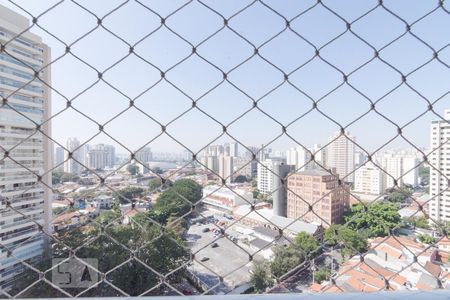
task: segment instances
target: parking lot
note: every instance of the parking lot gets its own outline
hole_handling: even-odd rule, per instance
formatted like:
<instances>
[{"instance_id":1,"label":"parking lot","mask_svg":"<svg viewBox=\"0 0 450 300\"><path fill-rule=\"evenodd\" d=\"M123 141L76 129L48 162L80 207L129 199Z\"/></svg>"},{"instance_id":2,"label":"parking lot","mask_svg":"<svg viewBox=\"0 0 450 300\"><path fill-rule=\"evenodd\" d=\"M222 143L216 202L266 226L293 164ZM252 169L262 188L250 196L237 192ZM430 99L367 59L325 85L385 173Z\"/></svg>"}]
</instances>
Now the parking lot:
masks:
<instances>
[{"instance_id":1,"label":"parking lot","mask_svg":"<svg viewBox=\"0 0 450 300\"><path fill-rule=\"evenodd\" d=\"M221 292L226 293L243 284L249 282L250 277L249 268L248 253L239 248L235 243L224 237L219 238L220 234L216 234L211 230L217 228L212 221L205 224L192 224L188 231L187 237L187 241L190 248L195 255L196 260L189 268L195 274L209 287L216 285L219 281L218 275L223 277L223 284L219 289ZM214 216L221 222L225 222L227 220L218 214ZM217 243L217 247L212 247L212 243ZM211 211L210 213L204 215L212 215ZM202 261L200 264L198 261Z\"/></svg>"}]
</instances>

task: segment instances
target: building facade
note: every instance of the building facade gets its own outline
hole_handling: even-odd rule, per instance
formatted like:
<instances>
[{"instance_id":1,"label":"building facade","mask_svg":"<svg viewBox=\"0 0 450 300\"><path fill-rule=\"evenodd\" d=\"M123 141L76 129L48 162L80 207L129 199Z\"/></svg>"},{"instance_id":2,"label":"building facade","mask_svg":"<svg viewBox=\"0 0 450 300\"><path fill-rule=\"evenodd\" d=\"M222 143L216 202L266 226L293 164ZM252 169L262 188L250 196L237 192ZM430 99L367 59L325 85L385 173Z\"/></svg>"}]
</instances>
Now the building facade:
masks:
<instances>
[{"instance_id":1,"label":"building facade","mask_svg":"<svg viewBox=\"0 0 450 300\"><path fill-rule=\"evenodd\" d=\"M96 170L102 170L108 168L113 168L115 163L115 150L114 146L110 145L101 144L97 144L90 147L89 151L87 153L87 165L89 169Z\"/></svg>"},{"instance_id":2,"label":"building facade","mask_svg":"<svg viewBox=\"0 0 450 300\"><path fill-rule=\"evenodd\" d=\"M75 174L80 174L83 168L82 162L83 163L84 162L84 158L80 150L80 143L78 139L74 137L70 137L72 138L67 139L66 146L66 150L64 153L64 172ZM71 155L71 157L69 157L69 156L69 151Z\"/></svg>"},{"instance_id":3,"label":"building facade","mask_svg":"<svg viewBox=\"0 0 450 300\"><path fill-rule=\"evenodd\" d=\"M135 159L140 162L143 163L149 162L152 161L153 157L152 156L152 152L150 147L144 147L135 153Z\"/></svg>"},{"instance_id":4,"label":"building facade","mask_svg":"<svg viewBox=\"0 0 450 300\"><path fill-rule=\"evenodd\" d=\"M444 116L445 120L433 121L431 125L430 152L428 160L431 166L430 171L430 197L431 197L429 209L430 217L435 221L450 221L450 194L448 180L450 177L450 109L445 111Z\"/></svg>"},{"instance_id":5,"label":"building facade","mask_svg":"<svg viewBox=\"0 0 450 300\"><path fill-rule=\"evenodd\" d=\"M349 132L345 132L345 134L338 132L329 138L330 143L327 148L327 168L335 168L337 173L342 180L346 182L354 182L355 158L355 145L353 142L355 141L355 137L350 134Z\"/></svg>"},{"instance_id":6,"label":"building facade","mask_svg":"<svg viewBox=\"0 0 450 300\"><path fill-rule=\"evenodd\" d=\"M354 191L357 193L372 195L382 195L385 191L385 173L372 163L368 162L356 170L355 175L355 182Z\"/></svg>"},{"instance_id":7,"label":"building facade","mask_svg":"<svg viewBox=\"0 0 450 300\"><path fill-rule=\"evenodd\" d=\"M20 164L8 158L0 160L0 242L2 246L0 250L0 289L7 290L25 267L18 259L32 263L39 261L44 257L47 247L46 236L41 231L51 234L51 190L46 186L51 186L51 172L46 172L52 168L53 160L53 143L43 135L51 136L51 124L49 120L51 108L50 90L43 82L50 84L51 72L49 67L40 70L50 62L50 50L37 35L30 33L27 29L30 25L28 19L0 5L0 40L7 50L0 53L0 95L7 100L7 105L0 107L0 157L8 156ZM7 253L6 247L13 253L10 257ZM10 202L10 207L6 207L6 201ZM36 125L44 124L37 130ZM42 175L40 183L37 175ZM37 71L39 79L34 76ZM43 227L40 231L38 224Z\"/></svg>"},{"instance_id":8,"label":"building facade","mask_svg":"<svg viewBox=\"0 0 450 300\"><path fill-rule=\"evenodd\" d=\"M223 187L210 185L203 188L203 192L204 198L202 201L202 203L208 206L216 209L225 211L232 212L235 207L241 205L246 204L250 204L254 203L253 198L253 194L249 191L242 189L238 189L238 188L231 190L227 187Z\"/></svg>"},{"instance_id":9,"label":"building facade","mask_svg":"<svg viewBox=\"0 0 450 300\"><path fill-rule=\"evenodd\" d=\"M289 174L287 183L288 187L287 198L287 217L317 224L327 227L332 224L339 223L342 219L343 214L349 202L349 190L343 186L339 186L337 175L331 173L326 171L314 170L308 170ZM311 206L312 211L308 210Z\"/></svg>"}]
</instances>

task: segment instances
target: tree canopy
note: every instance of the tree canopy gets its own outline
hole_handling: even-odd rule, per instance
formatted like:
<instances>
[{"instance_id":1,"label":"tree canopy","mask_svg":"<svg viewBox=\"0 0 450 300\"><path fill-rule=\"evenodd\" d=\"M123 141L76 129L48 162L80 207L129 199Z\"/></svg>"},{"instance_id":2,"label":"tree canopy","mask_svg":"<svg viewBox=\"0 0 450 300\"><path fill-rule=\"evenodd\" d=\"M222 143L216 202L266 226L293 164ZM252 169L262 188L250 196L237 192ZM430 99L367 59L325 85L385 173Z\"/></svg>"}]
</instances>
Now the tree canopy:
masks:
<instances>
[{"instance_id":1,"label":"tree canopy","mask_svg":"<svg viewBox=\"0 0 450 300\"><path fill-rule=\"evenodd\" d=\"M193 204L197 203L202 197L202 187L194 181L189 179L180 179L182 180L175 181L172 186L165 190L157 199L153 209L152 216L158 217L162 224L166 222L169 216L181 216L189 212Z\"/></svg>"},{"instance_id":2,"label":"tree canopy","mask_svg":"<svg viewBox=\"0 0 450 300\"><path fill-rule=\"evenodd\" d=\"M130 164L127 166L127 170L132 176L133 174L133 176L137 174L139 170L136 164Z\"/></svg>"},{"instance_id":3,"label":"tree canopy","mask_svg":"<svg viewBox=\"0 0 450 300\"><path fill-rule=\"evenodd\" d=\"M398 227L401 221L401 218L398 212L399 207L398 204L387 202L376 202L368 205L367 210L363 204L354 204L345 216L345 222L348 223L348 227L359 232L367 231L368 237L376 237L389 235L390 230Z\"/></svg>"},{"instance_id":4,"label":"tree canopy","mask_svg":"<svg viewBox=\"0 0 450 300\"><path fill-rule=\"evenodd\" d=\"M268 262L264 260L257 260L252 263L254 264L253 265L251 271L252 276L251 277L250 281L255 291L259 293L264 292L266 288L270 287L273 283L274 282L271 276L270 271L270 266Z\"/></svg>"},{"instance_id":5,"label":"tree canopy","mask_svg":"<svg viewBox=\"0 0 450 300\"><path fill-rule=\"evenodd\" d=\"M163 232L142 213L136 214L133 218L134 226L111 222L116 216L114 211L108 211L100 216L97 221L103 224L109 224L104 230L106 234L102 234L98 225L91 224L58 234L58 238L61 242L52 244L52 258L67 258L70 253L70 248L79 248L75 254L80 258L93 258L98 260L98 267L101 272L108 272L120 264L124 263L121 267L107 274L107 280L127 293L133 296L139 295L159 283L161 278L148 267L162 274L166 274L178 268L189 260L189 253L179 235L170 227ZM64 295L45 284L39 284L26 292L22 297L54 297ZM83 296L122 296L119 292L104 284L100 285L86 292ZM20 291L38 279L35 272L29 270L24 275L23 279L14 286L13 291ZM172 284L180 281L186 269L181 268L166 278L167 282ZM84 289L66 289L70 293L79 293ZM155 289L150 295L162 294L159 289ZM133 259L125 263L134 254L138 260ZM45 270L51 268L51 263L43 268Z\"/></svg>"},{"instance_id":6,"label":"tree canopy","mask_svg":"<svg viewBox=\"0 0 450 300\"><path fill-rule=\"evenodd\" d=\"M344 258L349 258L358 253L361 253L365 251L367 247L367 238L363 234L356 231L344 225L333 224L325 230L324 235L324 240L328 245L333 246L339 245L341 248L341 253Z\"/></svg>"},{"instance_id":7,"label":"tree canopy","mask_svg":"<svg viewBox=\"0 0 450 300\"><path fill-rule=\"evenodd\" d=\"M114 194L114 199L115 197L116 201L122 204L126 204L131 203L131 201L135 198L140 197L143 195L144 191L142 188L138 187L129 186L118 191Z\"/></svg>"}]
</instances>

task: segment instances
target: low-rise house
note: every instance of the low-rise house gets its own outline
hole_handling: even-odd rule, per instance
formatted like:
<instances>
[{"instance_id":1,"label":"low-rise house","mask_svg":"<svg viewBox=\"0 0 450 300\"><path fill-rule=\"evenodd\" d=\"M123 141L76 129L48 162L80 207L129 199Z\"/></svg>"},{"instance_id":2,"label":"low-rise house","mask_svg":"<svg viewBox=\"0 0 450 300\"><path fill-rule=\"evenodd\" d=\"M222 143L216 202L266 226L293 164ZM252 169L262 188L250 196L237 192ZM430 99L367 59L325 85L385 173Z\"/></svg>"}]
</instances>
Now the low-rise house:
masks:
<instances>
[{"instance_id":1,"label":"low-rise house","mask_svg":"<svg viewBox=\"0 0 450 300\"><path fill-rule=\"evenodd\" d=\"M121 205L122 223L126 225L133 223L132 222L132 218L137 214L142 212L146 212L147 210L145 207L128 205L123 205L122 207Z\"/></svg>"},{"instance_id":2,"label":"low-rise house","mask_svg":"<svg viewBox=\"0 0 450 300\"><path fill-rule=\"evenodd\" d=\"M69 212L61 214L54 218L52 222L53 230L55 231L59 231L64 230L70 228L76 227L83 223L83 215L78 211L72 211L74 212Z\"/></svg>"},{"instance_id":3,"label":"low-rise house","mask_svg":"<svg viewBox=\"0 0 450 300\"><path fill-rule=\"evenodd\" d=\"M293 237L302 231L313 235L317 235L322 231L322 227L318 225L275 215L273 213L272 209L263 204L257 204L253 211L250 205L242 205L237 207L233 212L233 216L240 221L239 222L250 227L264 226L272 229L278 231L279 229L283 230L283 235L286 237Z\"/></svg>"},{"instance_id":4,"label":"low-rise house","mask_svg":"<svg viewBox=\"0 0 450 300\"><path fill-rule=\"evenodd\" d=\"M92 202L93 205L98 207L101 209L111 209L114 202L113 197L111 196L105 195L101 195L99 196L94 198Z\"/></svg>"},{"instance_id":5,"label":"low-rise house","mask_svg":"<svg viewBox=\"0 0 450 300\"><path fill-rule=\"evenodd\" d=\"M358 255L354 257L342 265L339 270L333 277L335 285L330 282L324 282L321 284L314 284L309 288L313 292L327 292L331 291L352 292L375 292L383 290L433 290L439 288L441 284L445 288L450 288L447 277L448 273L446 268L443 264L436 262L439 257L437 248L428 247L413 239L406 237L391 236L386 238L377 238L369 240L370 250L365 254L363 259Z\"/></svg>"}]
</instances>

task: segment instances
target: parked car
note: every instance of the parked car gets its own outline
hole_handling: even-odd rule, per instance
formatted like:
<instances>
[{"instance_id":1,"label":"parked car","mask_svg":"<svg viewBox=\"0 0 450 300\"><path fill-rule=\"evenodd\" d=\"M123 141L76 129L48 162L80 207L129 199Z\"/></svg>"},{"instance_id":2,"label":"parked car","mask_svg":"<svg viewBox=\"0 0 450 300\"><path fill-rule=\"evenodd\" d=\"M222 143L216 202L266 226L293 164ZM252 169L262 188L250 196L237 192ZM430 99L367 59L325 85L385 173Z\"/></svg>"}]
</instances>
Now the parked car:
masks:
<instances>
[{"instance_id":1,"label":"parked car","mask_svg":"<svg viewBox=\"0 0 450 300\"><path fill-rule=\"evenodd\" d=\"M185 289L182 291L184 295L193 295L193 292L190 290Z\"/></svg>"},{"instance_id":2,"label":"parked car","mask_svg":"<svg viewBox=\"0 0 450 300\"><path fill-rule=\"evenodd\" d=\"M201 262L204 262L209 260L209 258L207 257L203 257L201 260Z\"/></svg>"},{"instance_id":3,"label":"parked car","mask_svg":"<svg viewBox=\"0 0 450 300\"><path fill-rule=\"evenodd\" d=\"M211 230L209 228L205 228L201 231L204 233L208 232Z\"/></svg>"},{"instance_id":4,"label":"parked car","mask_svg":"<svg viewBox=\"0 0 450 300\"><path fill-rule=\"evenodd\" d=\"M216 242L212 244L211 247L214 248L218 247L219 246L218 243L217 244Z\"/></svg>"}]
</instances>

